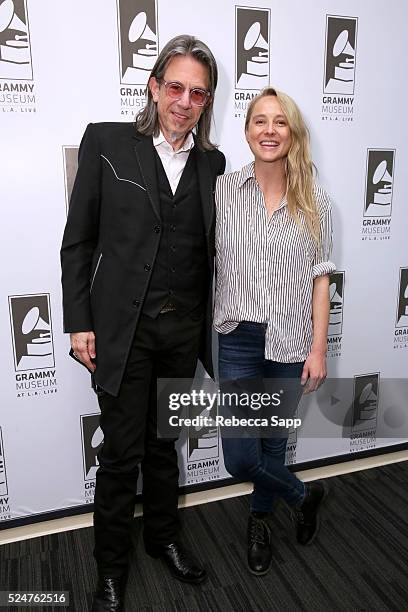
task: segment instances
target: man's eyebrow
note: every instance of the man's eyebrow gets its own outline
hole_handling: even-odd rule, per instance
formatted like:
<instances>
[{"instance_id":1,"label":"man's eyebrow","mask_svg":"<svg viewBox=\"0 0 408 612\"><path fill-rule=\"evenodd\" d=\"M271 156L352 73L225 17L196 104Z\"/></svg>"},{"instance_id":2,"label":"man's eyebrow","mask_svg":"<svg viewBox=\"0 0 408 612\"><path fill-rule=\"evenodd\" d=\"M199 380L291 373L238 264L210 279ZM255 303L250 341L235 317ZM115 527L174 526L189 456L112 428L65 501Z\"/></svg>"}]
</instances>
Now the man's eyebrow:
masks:
<instances>
[{"instance_id":1,"label":"man's eyebrow","mask_svg":"<svg viewBox=\"0 0 408 612\"><path fill-rule=\"evenodd\" d=\"M209 91L209 87L208 89L205 85L200 85L202 84L198 85L193 85L189 88L192 89L200 89L205 91ZM183 86L184 87L186 86L180 81L176 79L166 79L164 76L163 79L169 83L175 83Z\"/></svg>"}]
</instances>

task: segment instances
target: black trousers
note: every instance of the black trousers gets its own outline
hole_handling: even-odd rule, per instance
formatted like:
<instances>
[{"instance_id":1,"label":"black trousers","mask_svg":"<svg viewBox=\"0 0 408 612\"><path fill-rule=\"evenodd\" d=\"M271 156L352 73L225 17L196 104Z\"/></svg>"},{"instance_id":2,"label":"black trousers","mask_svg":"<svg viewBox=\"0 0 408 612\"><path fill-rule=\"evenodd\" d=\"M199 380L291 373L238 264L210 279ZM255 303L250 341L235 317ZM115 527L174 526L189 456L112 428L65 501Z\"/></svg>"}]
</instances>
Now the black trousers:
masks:
<instances>
[{"instance_id":1,"label":"black trousers","mask_svg":"<svg viewBox=\"0 0 408 612\"><path fill-rule=\"evenodd\" d=\"M98 456L100 466L97 472L94 505L95 556L99 571L110 576L118 576L127 568L131 546L131 530L140 464L143 476L143 494L144 540L147 545L167 544L176 540L178 531L178 484L179 474L175 440L157 438L156 378L194 378L203 320L203 316L189 315L180 318L175 311L159 315L156 320L142 314L133 342L119 395L115 397L105 393L99 397L101 414L100 423L104 436L103 446Z\"/></svg>"}]
</instances>

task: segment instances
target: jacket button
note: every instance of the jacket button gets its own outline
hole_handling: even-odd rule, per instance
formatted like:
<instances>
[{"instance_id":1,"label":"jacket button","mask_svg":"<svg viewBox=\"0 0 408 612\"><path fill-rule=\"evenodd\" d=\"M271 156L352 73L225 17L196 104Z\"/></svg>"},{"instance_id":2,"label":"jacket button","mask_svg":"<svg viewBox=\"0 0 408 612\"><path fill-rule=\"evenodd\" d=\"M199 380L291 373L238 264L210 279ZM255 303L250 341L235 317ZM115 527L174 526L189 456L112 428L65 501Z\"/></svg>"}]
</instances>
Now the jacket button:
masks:
<instances>
[{"instance_id":1,"label":"jacket button","mask_svg":"<svg viewBox=\"0 0 408 612\"><path fill-rule=\"evenodd\" d=\"M175 233L176 227L173 223L170 227L170 229L173 233L174 231Z\"/></svg>"},{"instance_id":2,"label":"jacket button","mask_svg":"<svg viewBox=\"0 0 408 612\"><path fill-rule=\"evenodd\" d=\"M160 233L161 229L162 228L158 225L157 224L154 228L154 232L156 233Z\"/></svg>"},{"instance_id":3,"label":"jacket button","mask_svg":"<svg viewBox=\"0 0 408 612\"><path fill-rule=\"evenodd\" d=\"M140 306L140 300L135 299L134 301L133 299L132 305L137 308Z\"/></svg>"},{"instance_id":4,"label":"jacket button","mask_svg":"<svg viewBox=\"0 0 408 612\"><path fill-rule=\"evenodd\" d=\"M145 264L144 269L146 271L150 271L151 269L151 268L150 264Z\"/></svg>"}]
</instances>

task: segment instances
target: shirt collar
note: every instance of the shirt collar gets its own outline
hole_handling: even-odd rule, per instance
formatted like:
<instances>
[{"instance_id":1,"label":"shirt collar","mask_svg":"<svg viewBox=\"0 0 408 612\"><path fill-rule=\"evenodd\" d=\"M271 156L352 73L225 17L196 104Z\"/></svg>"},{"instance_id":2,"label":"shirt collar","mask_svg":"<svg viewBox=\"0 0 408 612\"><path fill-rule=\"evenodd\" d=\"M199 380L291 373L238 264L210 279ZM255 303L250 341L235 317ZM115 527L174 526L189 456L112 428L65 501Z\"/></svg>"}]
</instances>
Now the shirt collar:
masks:
<instances>
[{"instance_id":1,"label":"shirt collar","mask_svg":"<svg viewBox=\"0 0 408 612\"><path fill-rule=\"evenodd\" d=\"M255 180L255 173L254 162L252 162L242 168L239 174L239 185L240 189L251 177Z\"/></svg>"},{"instance_id":2,"label":"shirt collar","mask_svg":"<svg viewBox=\"0 0 408 612\"><path fill-rule=\"evenodd\" d=\"M254 162L252 162L240 169L238 184L241 189L245 183L250 179L256 181L255 170L255 166ZM287 205L287 199L285 194L282 199L279 205L277 210Z\"/></svg>"},{"instance_id":3,"label":"shirt collar","mask_svg":"<svg viewBox=\"0 0 408 612\"><path fill-rule=\"evenodd\" d=\"M160 131L158 136L153 136L153 144L157 150L157 148L162 145L170 150L176 154L182 152L188 152L193 148L194 144L194 139L192 133L193 132L189 132L185 139L185 140L181 148L176 151L174 151L172 147L165 138L161 130Z\"/></svg>"}]
</instances>

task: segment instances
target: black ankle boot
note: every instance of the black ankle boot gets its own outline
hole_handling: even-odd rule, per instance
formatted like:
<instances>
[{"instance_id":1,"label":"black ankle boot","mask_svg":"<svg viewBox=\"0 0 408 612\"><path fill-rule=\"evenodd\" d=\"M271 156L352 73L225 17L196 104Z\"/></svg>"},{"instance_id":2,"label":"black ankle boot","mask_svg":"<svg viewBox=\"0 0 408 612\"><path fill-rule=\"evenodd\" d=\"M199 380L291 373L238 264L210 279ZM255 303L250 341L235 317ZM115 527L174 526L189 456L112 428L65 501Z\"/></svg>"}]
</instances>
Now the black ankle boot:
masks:
<instances>
[{"instance_id":1,"label":"black ankle boot","mask_svg":"<svg viewBox=\"0 0 408 612\"><path fill-rule=\"evenodd\" d=\"M250 572L256 575L263 575L267 573L270 567L272 558L271 537L271 532L270 527L267 521L267 513L262 513L252 512L249 517L247 534L248 540L248 564Z\"/></svg>"},{"instance_id":2,"label":"black ankle boot","mask_svg":"<svg viewBox=\"0 0 408 612\"><path fill-rule=\"evenodd\" d=\"M202 565L178 542L174 542L166 545L150 545L145 542L145 548L148 555L157 558L161 558L166 564L170 570L173 576L179 580L193 584L198 584L202 582L206 579L207 575L206 571Z\"/></svg>"},{"instance_id":3,"label":"black ankle boot","mask_svg":"<svg viewBox=\"0 0 408 612\"><path fill-rule=\"evenodd\" d=\"M97 588L93 598L92 612L123 612L124 608L125 587L126 587L127 576L125 575L118 577L111 577L100 575L99 574Z\"/></svg>"},{"instance_id":4,"label":"black ankle boot","mask_svg":"<svg viewBox=\"0 0 408 612\"><path fill-rule=\"evenodd\" d=\"M317 482L305 483L305 487L306 491L303 503L292 511L292 516L297 528L297 542L302 545L310 545L317 535L320 525L320 519L319 512L322 502L326 498L328 491L328 487L326 483L321 481L315 481Z\"/></svg>"}]
</instances>

